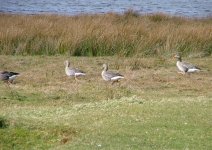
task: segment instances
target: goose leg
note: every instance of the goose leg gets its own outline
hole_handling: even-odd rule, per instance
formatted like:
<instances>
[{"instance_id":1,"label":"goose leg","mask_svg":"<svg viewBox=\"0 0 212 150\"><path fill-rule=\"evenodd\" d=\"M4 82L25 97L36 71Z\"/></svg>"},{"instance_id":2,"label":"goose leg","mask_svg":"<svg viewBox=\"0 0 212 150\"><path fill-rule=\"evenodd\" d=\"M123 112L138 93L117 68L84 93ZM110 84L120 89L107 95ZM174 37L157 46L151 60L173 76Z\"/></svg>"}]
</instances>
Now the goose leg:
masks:
<instances>
[{"instance_id":1,"label":"goose leg","mask_svg":"<svg viewBox=\"0 0 212 150\"><path fill-rule=\"evenodd\" d=\"M116 81L119 83L119 86L121 82L120 81L120 80Z\"/></svg>"},{"instance_id":2,"label":"goose leg","mask_svg":"<svg viewBox=\"0 0 212 150\"><path fill-rule=\"evenodd\" d=\"M10 89L10 86L12 83L8 80L7 82L6 80L6 84Z\"/></svg>"},{"instance_id":3,"label":"goose leg","mask_svg":"<svg viewBox=\"0 0 212 150\"><path fill-rule=\"evenodd\" d=\"M13 84L14 80L9 80L7 81L11 84Z\"/></svg>"},{"instance_id":4,"label":"goose leg","mask_svg":"<svg viewBox=\"0 0 212 150\"><path fill-rule=\"evenodd\" d=\"M118 82L118 80L114 80L113 82L112 80L112 85L116 82Z\"/></svg>"},{"instance_id":5,"label":"goose leg","mask_svg":"<svg viewBox=\"0 0 212 150\"><path fill-rule=\"evenodd\" d=\"M11 89L10 85L8 81L4 82L6 83L5 86L9 89Z\"/></svg>"},{"instance_id":6,"label":"goose leg","mask_svg":"<svg viewBox=\"0 0 212 150\"><path fill-rule=\"evenodd\" d=\"M76 74L75 77L75 81L79 81L77 78Z\"/></svg>"}]
</instances>

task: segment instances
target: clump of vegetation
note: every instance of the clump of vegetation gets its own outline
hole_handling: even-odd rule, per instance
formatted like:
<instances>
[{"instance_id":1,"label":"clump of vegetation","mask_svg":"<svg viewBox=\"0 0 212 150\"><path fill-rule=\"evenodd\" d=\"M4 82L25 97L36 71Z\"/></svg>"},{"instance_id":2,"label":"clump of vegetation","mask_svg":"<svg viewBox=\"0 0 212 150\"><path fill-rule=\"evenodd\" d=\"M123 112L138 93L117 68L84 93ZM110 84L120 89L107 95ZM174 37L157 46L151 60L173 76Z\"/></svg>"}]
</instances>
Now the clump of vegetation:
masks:
<instances>
[{"instance_id":1,"label":"clump of vegetation","mask_svg":"<svg viewBox=\"0 0 212 150\"><path fill-rule=\"evenodd\" d=\"M171 16L163 14L141 15L131 9L122 14L118 14L110 13L102 15L91 15L69 16L45 15L22 15L0 14L0 54L7 55L44 55L67 54L74 56L109 56L113 55L124 56L159 56L179 51L186 55L193 54L204 56L210 56L212 52L212 48L211 44L212 38L212 18L196 19Z\"/></svg>"},{"instance_id":2,"label":"clump of vegetation","mask_svg":"<svg viewBox=\"0 0 212 150\"><path fill-rule=\"evenodd\" d=\"M138 12L137 12L132 9L128 9L130 10L125 11L123 16L127 19L130 18L135 17L139 17L140 16Z\"/></svg>"},{"instance_id":3,"label":"clump of vegetation","mask_svg":"<svg viewBox=\"0 0 212 150\"><path fill-rule=\"evenodd\" d=\"M156 22L162 22L171 20L171 16L166 15L161 13L157 13L159 14L147 15L147 16L151 21ZM176 20L178 19L177 17Z\"/></svg>"},{"instance_id":4,"label":"clump of vegetation","mask_svg":"<svg viewBox=\"0 0 212 150\"><path fill-rule=\"evenodd\" d=\"M9 125L9 121L4 117L0 116L0 129L7 128Z\"/></svg>"}]
</instances>

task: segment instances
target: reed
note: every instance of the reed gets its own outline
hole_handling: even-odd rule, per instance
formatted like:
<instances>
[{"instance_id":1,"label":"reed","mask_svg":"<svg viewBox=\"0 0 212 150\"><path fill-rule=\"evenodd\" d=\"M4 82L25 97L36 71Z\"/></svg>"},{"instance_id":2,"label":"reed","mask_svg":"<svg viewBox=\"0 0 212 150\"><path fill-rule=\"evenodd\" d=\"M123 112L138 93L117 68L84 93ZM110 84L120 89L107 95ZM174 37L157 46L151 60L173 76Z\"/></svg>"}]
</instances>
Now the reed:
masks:
<instances>
[{"instance_id":1,"label":"reed","mask_svg":"<svg viewBox=\"0 0 212 150\"><path fill-rule=\"evenodd\" d=\"M178 51L186 55L205 56L210 56L212 52L212 19L211 17L199 19L195 19L172 16L161 14L160 13L151 15L140 15L133 11L130 10L121 15L112 13L101 15L62 16L52 15L22 15L0 14L0 55L44 55L67 54L74 56L108 56L112 55L125 56L155 56L168 55L171 53Z\"/></svg>"}]
</instances>

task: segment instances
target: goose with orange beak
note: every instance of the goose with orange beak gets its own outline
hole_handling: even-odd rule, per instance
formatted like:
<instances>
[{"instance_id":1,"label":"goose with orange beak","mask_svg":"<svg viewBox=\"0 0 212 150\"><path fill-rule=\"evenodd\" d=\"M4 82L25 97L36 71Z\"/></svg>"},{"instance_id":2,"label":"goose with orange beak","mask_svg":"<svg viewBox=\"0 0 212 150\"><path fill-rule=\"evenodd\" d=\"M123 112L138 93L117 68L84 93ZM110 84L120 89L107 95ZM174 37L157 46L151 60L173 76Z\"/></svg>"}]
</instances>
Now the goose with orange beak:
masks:
<instances>
[{"instance_id":1,"label":"goose with orange beak","mask_svg":"<svg viewBox=\"0 0 212 150\"><path fill-rule=\"evenodd\" d=\"M6 71L2 71L1 73L0 71L0 80L3 81L10 83L14 83L13 82L16 78L16 77L20 75L19 73Z\"/></svg>"},{"instance_id":2,"label":"goose with orange beak","mask_svg":"<svg viewBox=\"0 0 212 150\"><path fill-rule=\"evenodd\" d=\"M182 61L182 59L180 55L178 54L174 55L174 59L175 57L177 60L176 67L177 65L177 68L181 71L179 73L185 74L186 73L190 73L199 72L200 70L200 68L190 63Z\"/></svg>"},{"instance_id":3,"label":"goose with orange beak","mask_svg":"<svg viewBox=\"0 0 212 150\"><path fill-rule=\"evenodd\" d=\"M74 76L76 81L77 79L77 77L80 76L85 76L86 75L85 72L77 68L74 68L70 66L70 63L67 59L64 64L65 64L65 72L67 76Z\"/></svg>"},{"instance_id":4,"label":"goose with orange beak","mask_svg":"<svg viewBox=\"0 0 212 150\"><path fill-rule=\"evenodd\" d=\"M112 81L112 84L119 81L119 80L124 78L124 76L118 73L112 72L113 71L108 71L108 65L107 64L103 64L103 70L101 74L103 79L106 81Z\"/></svg>"}]
</instances>

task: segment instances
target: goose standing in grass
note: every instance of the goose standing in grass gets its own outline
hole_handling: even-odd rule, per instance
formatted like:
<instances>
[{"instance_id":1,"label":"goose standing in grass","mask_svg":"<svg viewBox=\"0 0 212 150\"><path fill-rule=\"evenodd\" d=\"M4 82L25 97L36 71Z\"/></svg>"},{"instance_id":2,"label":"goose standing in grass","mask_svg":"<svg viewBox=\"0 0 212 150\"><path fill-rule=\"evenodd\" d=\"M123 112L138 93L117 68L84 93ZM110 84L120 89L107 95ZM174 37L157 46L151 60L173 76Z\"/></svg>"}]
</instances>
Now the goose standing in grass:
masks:
<instances>
[{"instance_id":1,"label":"goose standing in grass","mask_svg":"<svg viewBox=\"0 0 212 150\"><path fill-rule=\"evenodd\" d=\"M18 75L19 77L19 73L13 72L3 71L1 72L0 73L0 80L3 81L10 83L14 83L13 82Z\"/></svg>"},{"instance_id":2,"label":"goose standing in grass","mask_svg":"<svg viewBox=\"0 0 212 150\"><path fill-rule=\"evenodd\" d=\"M183 74L187 73L191 73L198 72L200 71L200 68L199 68L194 65L187 62L182 61L181 56L178 54L177 54L173 57L176 58L177 58L177 63L176 64L178 68L181 72L178 72Z\"/></svg>"},{"instance_id":3,"label":"goose standing in grass","mask_svg":"<svg viewBox=\"0 0 212 150\"><path fill-rule=\"evenodd\" d=\"M76 81L78 76L82 76L86 75L84 71L83 73L83 71L76 68L74 68L70 67L70 63L67 59L65 62L65 72L67 76L74 76Z\"/></svg>"},{"instance_id":4,"label":"goose standing in grass","mask_svg":"<svg viewBox=\"0 0 212 150\"><path fill-rule=\"evenodd\" d=\"M103 70L101 74L103 79L106 81L112 81L112 85L114 82L118 82L119 80L124 78L123 75L119 74L120 73L116 73L109 71L108 70L108 65L107 64L103 64Z\"/></svg>"}]
</instances>

